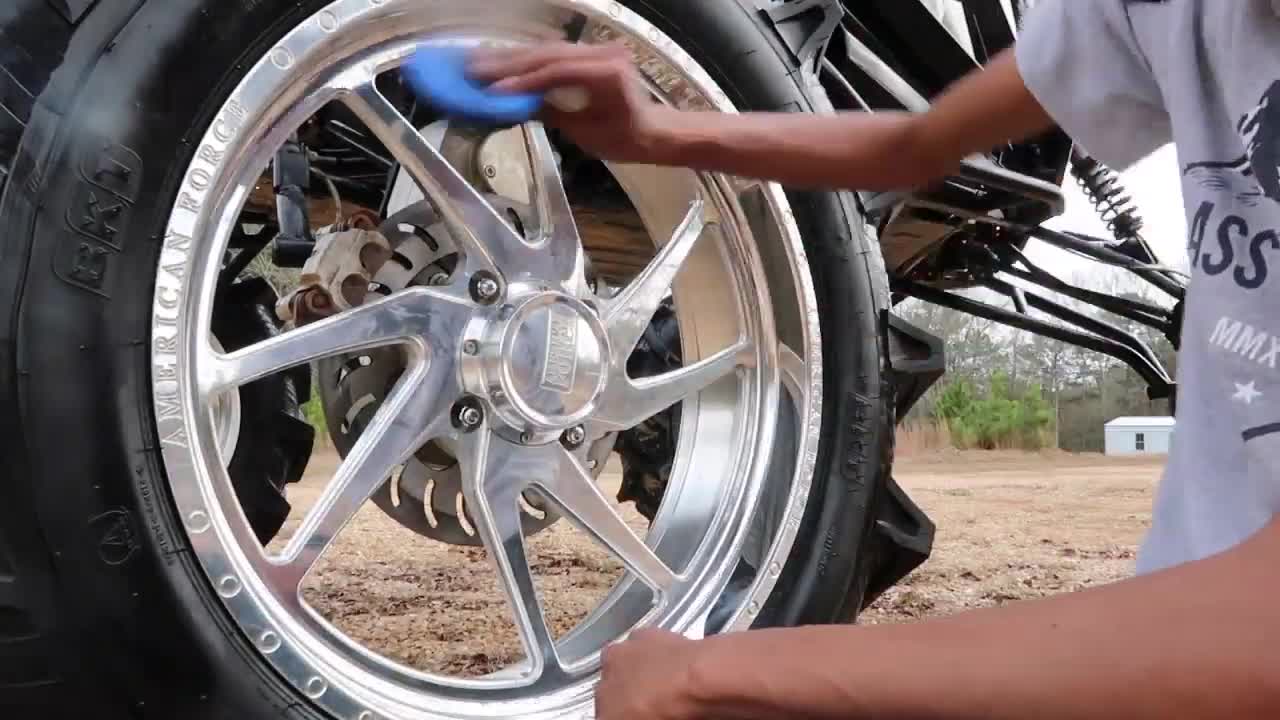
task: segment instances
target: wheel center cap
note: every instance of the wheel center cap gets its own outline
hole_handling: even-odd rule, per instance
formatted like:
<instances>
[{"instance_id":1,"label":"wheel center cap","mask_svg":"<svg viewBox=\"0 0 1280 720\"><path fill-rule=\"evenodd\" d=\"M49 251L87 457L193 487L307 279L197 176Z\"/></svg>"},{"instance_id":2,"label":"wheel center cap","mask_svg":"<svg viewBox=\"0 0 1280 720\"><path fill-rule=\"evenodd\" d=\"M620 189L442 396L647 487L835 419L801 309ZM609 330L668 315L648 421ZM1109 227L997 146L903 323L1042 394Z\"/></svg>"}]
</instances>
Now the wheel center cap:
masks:
<instances>
[{"instance_id":1,"label":"wheel center cap","mask_svg":"<svg viewBox=\"0 0 1280 720\"><path fill-rule=\"evenodd\" d=\"M595 312L575 298L557 293L544 293L533 296L519 304L501 327L500 341L494 350L498 353L498 382L506 402L495 403L500 406L506 405L513 425L536 431L551 431L565 429L583 420L591 411L607 380L609 359L607 335Z\"/></svg>"}]
</instances>

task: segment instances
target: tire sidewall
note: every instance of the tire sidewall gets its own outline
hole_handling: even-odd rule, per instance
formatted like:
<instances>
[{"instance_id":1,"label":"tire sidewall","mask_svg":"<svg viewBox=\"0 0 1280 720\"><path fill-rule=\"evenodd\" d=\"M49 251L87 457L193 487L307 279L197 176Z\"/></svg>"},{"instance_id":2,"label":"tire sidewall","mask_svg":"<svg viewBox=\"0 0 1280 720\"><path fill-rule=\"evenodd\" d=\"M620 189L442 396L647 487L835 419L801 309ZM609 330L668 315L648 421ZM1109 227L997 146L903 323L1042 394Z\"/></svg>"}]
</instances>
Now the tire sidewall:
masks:
<instances>
[{"instance_id":1,"label":"tire sidewall","mask_svg":"<svg viewBox=\"0 0 1280 720\"><path fill-rule=\"evenodd\" d=\"M18 230L4 237L3 256L26 259L21 267L4 267L20 293L14 303L15 402L23 442L13 448L52 558L52 571L59 581L57 634L65 634L64 672L97 692L84 703L98 717L233 718L319 717L267 667L226 615L188 547L185 531L175 516L161 458L151 396L150 313L162 235L184 172L196 152L195 143L248 67L326 0L151 0L142 4L120 34L109 38L78 35L72 43L103 43L104 50L65 109L33 116L21 151L37 168L26 183L11 183L0 211L0 223ZM31 138L51 138L48 148L32 148ZM98 170L126 167L127 179Z\"/></svg>"}]
</instances>

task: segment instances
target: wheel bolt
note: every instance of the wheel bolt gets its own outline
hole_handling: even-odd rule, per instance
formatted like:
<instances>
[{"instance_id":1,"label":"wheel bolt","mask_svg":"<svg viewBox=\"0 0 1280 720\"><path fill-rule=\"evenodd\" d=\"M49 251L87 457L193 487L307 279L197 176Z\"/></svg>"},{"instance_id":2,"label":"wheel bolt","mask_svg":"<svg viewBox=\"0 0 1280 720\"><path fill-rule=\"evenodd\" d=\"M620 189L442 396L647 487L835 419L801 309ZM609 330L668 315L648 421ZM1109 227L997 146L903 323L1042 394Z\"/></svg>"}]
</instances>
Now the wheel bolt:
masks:
<instances>
[{"instance_id":1,"label":"wheel bolt","mask_svg":"<svg viewBox=\"0 0 1280 720\"><path fill-rule=\"evenodd\" d=\"M483 411L474 399L467 399L459 402L455 407L454 412L455 423L466 432L470 432L475 430L480 426L484 419L484 415Z\"/></svg>"},{"instance_id":2,"label":"wheel bolt","mask_svg":"<svg viewBox=\"0 0 1280 720\"><path fill-rule=\"evenodd\" d=\"M448 273L442 272L437 272L431 276L428 282L433 286L442 286L448 284L450 277Z\"/></svg>"},{"instance_id":3,"label":"wheel bolt","mask_svg":"<svg viewBox=\"0 0 1280 720\"><path fill-rule=\"evenodd\" d=\"M489 274L481 272L476 274L473 279L471 284L471 288L473 296L478 302L488 304L497 299L501 288L496 278Z\"/></svg>"},{"instance_id":4,"label":"wheel bolt","mask_svg":"<svg viewBox=\"0 0 1280 720\"><path fill-rule=\"evenodd\" d=\"M562 436L562 443L567 447L571 449L575 449L581 446L586 441L586 432L583 426L579 425L565 431Z\"/></svg>"},{"instance_id":5,"label":"wheel bolt","mask_svg":"<svg viewBox=\"0 0 1280 720\"><path fill-rule=\"evenodd\" d=\"M463 350L464 354L471 356L478 354L479 350L479 343L475 340L466 340L463 345Z\"/></svg>"},{"instance_id":6,"label":"wheel bolt","mask_svg":"<svg viewBox=\"0 0 1280 720\"><path fill-rule=\"evenodd\" d=\"M530 431L526 431L521 434L520 438L520 442L527 445L532 443L535 438L534 434Z\"/></svg>"}]
</instances>

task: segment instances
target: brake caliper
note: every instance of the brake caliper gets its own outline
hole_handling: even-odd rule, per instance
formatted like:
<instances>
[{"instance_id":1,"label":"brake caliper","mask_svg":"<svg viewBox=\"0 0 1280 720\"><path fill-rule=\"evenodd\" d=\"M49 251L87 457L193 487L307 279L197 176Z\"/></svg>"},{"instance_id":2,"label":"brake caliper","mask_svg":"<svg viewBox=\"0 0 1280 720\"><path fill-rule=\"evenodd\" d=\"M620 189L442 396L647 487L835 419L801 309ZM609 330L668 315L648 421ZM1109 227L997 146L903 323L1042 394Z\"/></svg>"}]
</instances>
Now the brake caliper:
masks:
<instances>
[{"instance_id":1,"label":"brake caliper","mask_svg":"<svg viewBox=\"0 0 1280 720\"><path fill-rule=\"evenodd\" d=\"M386 238L379 231L356 228L317 233L316 248L303 267L299 287L279 300L276 311L281 320L300 326L328 317L361 305L365 302L374 276L392 255L392 250Z\"/></svg>"}]
</instances>

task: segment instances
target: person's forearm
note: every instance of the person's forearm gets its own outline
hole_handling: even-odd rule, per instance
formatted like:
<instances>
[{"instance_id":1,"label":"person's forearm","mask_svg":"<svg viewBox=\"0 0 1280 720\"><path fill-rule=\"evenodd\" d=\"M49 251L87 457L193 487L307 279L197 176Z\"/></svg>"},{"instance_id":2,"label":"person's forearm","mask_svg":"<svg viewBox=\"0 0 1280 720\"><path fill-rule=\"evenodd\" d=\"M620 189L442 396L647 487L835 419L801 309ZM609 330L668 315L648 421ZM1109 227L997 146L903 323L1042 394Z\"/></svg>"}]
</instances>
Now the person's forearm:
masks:
<instances>
[{"instance_id":1,"label":"person's forearm","mask_svg":"<svg viewBox=\"0 0 1280 720\"><path fill-rule=\"evenodd\" d=\"M656 162L779 182L790 186L874 190L911 189L935 181L957 169L962 159L976 152L987 152L1001 144L1023 140L1052 126L1052 121L1023 84L1011 51L1004 54L983 70L974 72L947 90L927 112L841 113L833 116L802 113L745 113L740 115L666 110L659 113L653 151Z\"/></svg>"},{"instance_id":2,"label":"person's forearm","mask_svg":"<svg viewBox=\"0 0 1280 720\"><path fill-rule=\"evenodd\" d=\"M808 114L758 113L731 115L709 112L674 112L665 119L653 156L659 163L783 183L792 187L876 190L916 187L955 168L943 158L917 157L922 149L911 141L917 117L907 113L845 113L831 117Z\"/></svg>"},{"instance_id":3,"label":"person's forearm","mask_svg":"<svg viewBox=\"0 0 1280 720\"><path fill-rule=\"evenodd\" d=\"M923 720L1015 719L1070 720L1197 718L1272 718L1280 716L1280 625L1274 599L1280 586L1273 567L1280 533L1274 526L1241 548L1216 558L1103 588L908 625L812 627L725 635L709 639L695 678L690 679L711 718L909 718Z\"/></svg>"}]
</instances>

